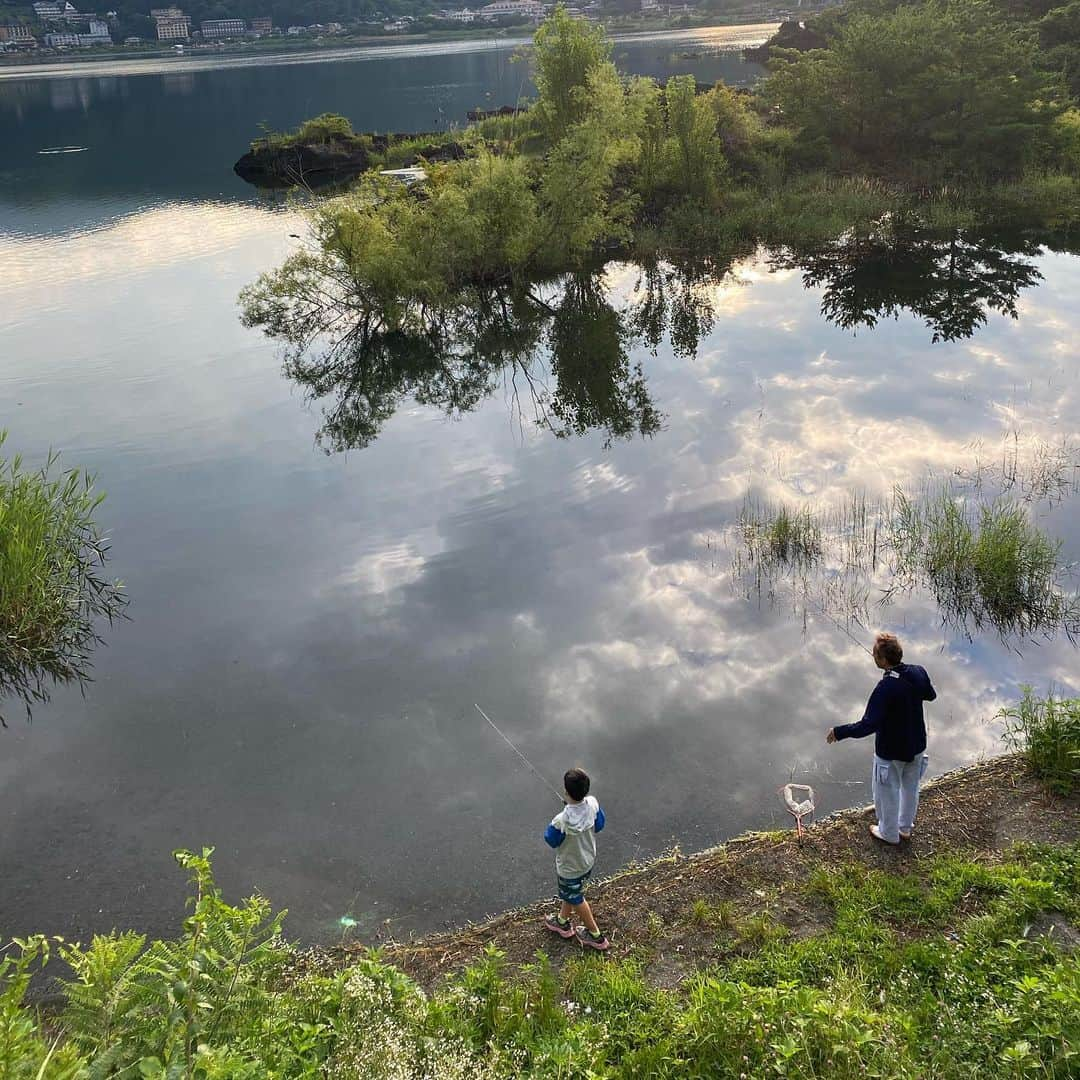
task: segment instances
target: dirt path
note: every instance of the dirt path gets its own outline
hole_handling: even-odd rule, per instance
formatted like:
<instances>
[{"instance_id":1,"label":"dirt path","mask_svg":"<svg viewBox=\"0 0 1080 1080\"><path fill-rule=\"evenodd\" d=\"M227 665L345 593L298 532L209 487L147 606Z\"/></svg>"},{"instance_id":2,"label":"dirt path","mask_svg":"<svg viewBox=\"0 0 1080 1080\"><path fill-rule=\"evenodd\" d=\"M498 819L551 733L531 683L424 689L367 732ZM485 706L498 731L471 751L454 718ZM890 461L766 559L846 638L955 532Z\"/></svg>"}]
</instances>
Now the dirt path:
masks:
<instances>
[{"instance_id":1,"label":"dirt path","mask_svg":"<svg viewBox=\"0 0 1080 1080\"><path fill-rule=\"evenodd\" d=\"M675 986L695 968L721 957L715 930L702 927L692 908L700 900L727 913L732 920L765 914L799 937L823 931L830 923L828 912L815 906L802 887L816 867L833 868L853 861L894 872L912 872L938 853L963 852L995 860L1016 841L1071 841L1080 838L1080 799L1055 799L1044 792L1017 756L1005 756L940 777L924 786L915 837L897 850L884 847L869 836L868 825L874 820L870 807L844 811L811 827L800 843L793 832L748 834L694 856L671 855L596 884L589 893L595 914L613 942L612 954L623 955L634 949L650 957L648 975L657 985ZM557 963L579 951L575 945L554 939L539 923L552 904L546 900L458 931L385 946L385 957L428 988L477 959L489 943L505 951L510 966L529 963L541 948ZM347 965L363 946L359 944L306 953L303 968L331 969Z\"/></svg>"}]
</instances>

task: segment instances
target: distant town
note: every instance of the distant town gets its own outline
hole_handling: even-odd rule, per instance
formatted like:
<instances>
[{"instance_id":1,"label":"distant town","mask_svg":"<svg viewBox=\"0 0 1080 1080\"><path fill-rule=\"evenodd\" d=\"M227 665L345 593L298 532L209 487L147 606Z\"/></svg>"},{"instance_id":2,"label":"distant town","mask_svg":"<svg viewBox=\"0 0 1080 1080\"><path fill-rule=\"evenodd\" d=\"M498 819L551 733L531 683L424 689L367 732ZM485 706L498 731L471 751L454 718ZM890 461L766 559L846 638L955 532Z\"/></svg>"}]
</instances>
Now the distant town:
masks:
<instances>
[{"instance_id":1,"label":"distant town","mask_svg":"<svg viewBox=\"0 0 1080 1080\"><path fill-rule=\"evenodd\" d=\"M270 13L246 18L220 17L199 19L178 6L151 8L148 14L111 11L102 14L79 11L70 0L37 0L25 8L0 3L0 54L21 54L27 58L78 50L107 48L114 54L124 47L170 49L180 53L190 48L215 47L277 38L286 40L367 37L436 31L537 25L554 5L537 0L500 0L475 8L445 8L417 14L372 13L364 17L335 21L278 25ZM689 23L710 15L717 21L725 21L715 9L685 2L668 3L657 0L630 0L613 7L609 0L594 1L570 9L573 13L596 19L609 14L648 19L683 19ZM730 11L737 21L758 18L764 20L789 18L792 14L757 3Z\"/></svg>"}]
</instances>

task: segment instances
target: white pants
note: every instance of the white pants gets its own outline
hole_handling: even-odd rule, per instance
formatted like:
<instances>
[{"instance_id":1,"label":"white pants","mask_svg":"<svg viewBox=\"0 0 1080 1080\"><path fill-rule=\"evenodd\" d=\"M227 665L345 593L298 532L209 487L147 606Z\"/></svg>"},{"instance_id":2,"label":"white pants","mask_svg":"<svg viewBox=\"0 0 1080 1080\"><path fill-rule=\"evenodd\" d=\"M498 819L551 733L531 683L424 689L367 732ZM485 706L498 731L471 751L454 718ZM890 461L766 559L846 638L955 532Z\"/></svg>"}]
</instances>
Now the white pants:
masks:
<instances>
[{"instance_id":1,"label":"white pants","mask_svg":"<svg viewBox=\"0 0 1080 1080\"><path fill-rule=\"evenodd\" d=\"M928 765L928 755L920 754L913 761L887 760L874 755L872 787L879 830L886 841L899 844L901 830L908 834L913 827L919 799L919 785Z\"/></svg>"}]
</instances>

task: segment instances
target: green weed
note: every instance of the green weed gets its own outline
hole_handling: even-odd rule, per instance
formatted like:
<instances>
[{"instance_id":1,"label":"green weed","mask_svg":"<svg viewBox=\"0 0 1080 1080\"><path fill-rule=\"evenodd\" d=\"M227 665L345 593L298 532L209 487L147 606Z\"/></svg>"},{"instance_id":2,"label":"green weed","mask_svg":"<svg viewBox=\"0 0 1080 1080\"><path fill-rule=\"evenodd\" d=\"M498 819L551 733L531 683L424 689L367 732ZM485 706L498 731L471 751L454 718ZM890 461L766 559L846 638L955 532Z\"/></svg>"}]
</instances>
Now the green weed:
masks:
<instances>
[{"instance_id":1,"label":"green weed","mask_svg":"<svg viewBox=\"0 0 1080 1080\"><path fill-rule=\"evenodd\" d=\"M1004 736L1009 745L1023 752L1030 766L1051 791L1067 796L1080 786L1080 698L1061 698L1051 694L1038 698L1031 687L1025 687L1021 701L1017 705L1002 709L997 717L1005 722Z\"/></svg>"},{"instance_id":2,"label":"green weed","mask_svg":"<svg viewBox=\"0 0 1080 1080\"><path fill-rule=\"evenodd\" d=\"M90 677L90 654L100 639L95 626L102 617L110 622L121 615L127 599L121 585L100 575L110 549L93 518L104 497L93 490L94 478L77 470L58 471L55 453L40 470L27 471L20 457L0 461L0 637L5 645L0 654L0 697L11 695L20 698L29 710L32 703L47 701L49 683L86 682ZM6 436L0 431L0 447Z\"/></svg>"}]
</instances>

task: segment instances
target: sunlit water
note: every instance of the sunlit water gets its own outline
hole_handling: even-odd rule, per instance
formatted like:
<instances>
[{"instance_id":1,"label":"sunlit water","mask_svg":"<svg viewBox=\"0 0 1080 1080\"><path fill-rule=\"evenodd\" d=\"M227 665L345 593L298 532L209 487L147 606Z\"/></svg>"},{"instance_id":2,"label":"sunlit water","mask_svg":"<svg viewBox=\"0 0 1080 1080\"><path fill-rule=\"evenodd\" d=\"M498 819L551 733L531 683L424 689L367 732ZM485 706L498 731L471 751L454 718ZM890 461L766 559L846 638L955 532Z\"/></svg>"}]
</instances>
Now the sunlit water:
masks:
<instances>
[{"instance_id":1,"label":"sunlit water","mask_svg":"<svg viewBox=\"0 0 1080 1080\"><path fill-rule=\"evenodd\" d=\"M856 718L877 674L859 646L828 622L745 600L720 545L750 488L770 498L840 500L854 487L880 493L994 457L1013 428L1030 440L1077 439L1076 298L1080 265L1071 255L1040 255L1043 282L1021 293L1017 321L995 315L971 338L941 345L911 316L852 335L821 318L822 290L754 258L714 291L716 321L693 359L636 351L664 426L652 439L606 441L603 431L561 440L538 428L509 381L457 420L405 399L368 448L328 456L315 445L323 408L283 377L276 347L237 321L236 293L290 251L301 222L294 212L256 199L229 171L260 118L283 127L321 109L340 108L360 127L426 128L520 86L520 72L489 52L385 61L16 82L0 84L0 424L9 430L7 449L39 461L51 446L99 475L115 573L129 585L131 621L109 631L85 699L68 689L0 735L0 936L39 928L75 937L119 925L167 933L179 918L182 883L168 855L174 847L216 844L219 875L232 895L258 887L290 911L291 933L308 940L332 939L346 913L370 936L387 918L395 934L477 916L549 892L550 858L539 838L553 800L473 710L477 701L549 777L584 763L608 814L600 871L678 844L697 849L748 828L786 825L776 788L793 776L816 787L821 812L867 799L868 744L824 745L827 726ZM1026 682L1076 689L1075 652L1064 639L1018 647L946 631L929 600L914 597L881 614L940 690L930 713L934 772L998 750L992 714ZM669 42L626 48L625 66L660 74L675 67ZM1076 501L1068 498L1041 519L1080 558ZM635 268L610 267L606 281L615 302L630 302L639 286ZM685 62L710 79L731 56ZM39 148L87 145L87 153L39 156Z\"/></svg>"}]
</instances>

